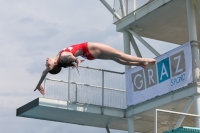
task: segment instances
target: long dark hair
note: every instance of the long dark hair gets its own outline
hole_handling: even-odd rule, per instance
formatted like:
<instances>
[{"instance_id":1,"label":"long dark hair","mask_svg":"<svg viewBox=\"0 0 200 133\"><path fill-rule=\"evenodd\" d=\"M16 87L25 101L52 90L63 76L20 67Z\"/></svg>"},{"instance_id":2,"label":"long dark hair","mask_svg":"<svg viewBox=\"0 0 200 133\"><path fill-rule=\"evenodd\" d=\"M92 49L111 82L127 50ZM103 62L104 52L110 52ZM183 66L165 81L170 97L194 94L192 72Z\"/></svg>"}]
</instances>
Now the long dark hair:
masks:
<instances>
[{"instance_id":1,"label":"long dark hair","mask_svg":"<svg viewBox=\"0 0 200 133\"><path fill-rule=\"evenodd\" d=\"M71 61L72 62L64 63L59 63L53 67L53 69L48 72L51 74L57 74L61 71L62 67L67 68L68 67L72 67L72 68L76 67L76 63Z\"/></svg>"}]
</instances>

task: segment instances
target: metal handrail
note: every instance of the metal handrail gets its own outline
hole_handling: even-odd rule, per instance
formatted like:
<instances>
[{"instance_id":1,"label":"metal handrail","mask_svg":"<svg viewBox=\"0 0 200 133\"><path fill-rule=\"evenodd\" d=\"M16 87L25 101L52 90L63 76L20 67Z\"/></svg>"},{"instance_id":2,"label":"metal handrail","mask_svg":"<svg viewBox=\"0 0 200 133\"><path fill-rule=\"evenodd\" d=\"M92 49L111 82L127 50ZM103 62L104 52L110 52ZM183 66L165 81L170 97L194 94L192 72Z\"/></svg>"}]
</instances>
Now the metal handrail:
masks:
<instances>
[{"instance_id":1,"label":"metal handrail","mask_svg":"<svg viewBox=\"0 0 200 133\"><path fill-rule=\"evenodd\" d=\"M73 82L70 82L71 84L80 85L92 87L99 88L103 88L100 86L98 86L86 84ZM44 78L47 80L61 82L66 83L70 83L67 81L61 80L49 78ZM124 90L116 89L114 88L104 87L104 89L112 90L116 91L127 92Z\"/></svg>"},{"instance_id":2,"label":"metal handrail","mask_svg":"<svg viewBox=\"0 0 200 133\"><path fill-rule=\"evenodd\" d=\"M118 72L104 69L99 69L85 66L81 66L79 67L84 68L96 70L108 72L119 74L125 74L125 72Z\"/></svg>"},{"instance_id":3,"label":"metal handrail","mask_svg":"<svg viewBox=\"0 0 200 133\"><path fill-rule=\"evenodd\" d=\"M95 104L103 106L102 107L102 111L103 113L103 108L105 105L111 107L122 108L124 109L126 105L125 103L126 99L126 90L119 89L110 87L109 83L107 87L104 85L108 83L104 81L107 77L108 76L104 74L106 73L111 74L123 75L126 73L124 72L118 72L107 70L94 68L82 66L79 67L85 69L97 70L99 75L102 75L99 77L102 77L101 82L101 86L99 83L97 84L94 82L87 84L89 83L83 83L88 81L82 81L76 80L76 78L74 74L72 76L72 69L70 68L68 68L68 78L66 81L64 80L55 79L51 78L45 78L44 87L45 85L45 90L48 91L46 81L54 81L63 83L67 83L66 85L67 89L68 87L67 92L68 90L66 99L68 102L72 102L74 100L75 100L74 102L78 102L78 98L81 96L78 96L79 91L81 91L78 86L82 86L83 88L87 87L92 88L103 89L101 90L95 90L98 91L102 91L99 96L99 98L101 98L100 102L98 99L97 103L93 103ZM116 104L114 99L119 96L119 97L121 100L120 104ZM47 94L52 94L53 90L50 89L50 93L46 93L45 97L46 97L50 96ZM110 96L111 100L113 96L113 100L109 101L106 99ZM75 93L71 93L71 89L72 90L75 89ZM120 83L120 85L124 85L120 87L125 88L125 85ZM92 101L88 101L85 103L92 103L94 102ZM71 87L71 85L75 85L75 88ZM109 91L107 92L109 92L108 95L104 93L105 92ZM63 93L57 93L60 94L65 94ZM81 75L79 76L85 76L83 75L79 74ZM57 94L54 96L58 96ZM113 85L116 86L114 83ZM88 93L83 93L86 94ZM111 95L109 95L110 94L111 92ZM117 94L115 95L112 94ZM51 95L50 97L52 98ZM75 81L74 79L75 77ZM111 85L112 86L112 82ZM59 97L58 99L60 99ZM107 101L104 101L105 100Z\"/></svg>"}]
</instances>

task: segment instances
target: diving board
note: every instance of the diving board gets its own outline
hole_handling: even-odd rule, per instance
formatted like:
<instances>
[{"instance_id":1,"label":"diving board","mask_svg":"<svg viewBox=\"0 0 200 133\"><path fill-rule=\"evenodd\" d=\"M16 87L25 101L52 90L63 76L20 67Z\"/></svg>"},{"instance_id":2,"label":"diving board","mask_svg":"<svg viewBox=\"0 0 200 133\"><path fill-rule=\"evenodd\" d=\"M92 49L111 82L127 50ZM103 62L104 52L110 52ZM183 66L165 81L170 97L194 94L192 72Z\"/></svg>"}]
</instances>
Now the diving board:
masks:
<instances>
[{"instance_id":1,"label":"diving board","mask_svg":"<svg viewBox=\"0 0 200 133\"><path fill-rule=\"evenodd\" d=\"M114 129L119 130L128 131L127 117L133 116L134 121L135 131L140 132L150 133L154 133L154 110L157 108L161 109L177 111L181 112L184 108L191 96L192 96L200 92L200 85L194 84L182 88L178 90L150 100L141 103L134 106L131 106L126 109L120 109L107 107L103 107L104 110L102 114L102 106L80 103L72 103L64 101L44 98L38 98L17 109L17 116L20 117L30 118L58 122L68 123L87 126L106 128L106 125L110 129ZM194 113L194 104L193 103L188 113Z\"/></svg>"},{"instance_id":2,"label":"diving board","mask_svg":"<svg viewBox=\"0 0 200 133\"><path fill-rule=\"evenodd\" d=\"M110 129L127 130L127 126L126 121L124 114L124 109L109 108L104 107L103 110L103 115L101 111L101 106L77 103L70 103L66 101L55 100L51 99L42 98L38 98L21 107L17 109L17 116L30 118L60 122L69 123L74 124L91 126L96 127L106 128L108 125Z\"/></svg>"}]
</instances>

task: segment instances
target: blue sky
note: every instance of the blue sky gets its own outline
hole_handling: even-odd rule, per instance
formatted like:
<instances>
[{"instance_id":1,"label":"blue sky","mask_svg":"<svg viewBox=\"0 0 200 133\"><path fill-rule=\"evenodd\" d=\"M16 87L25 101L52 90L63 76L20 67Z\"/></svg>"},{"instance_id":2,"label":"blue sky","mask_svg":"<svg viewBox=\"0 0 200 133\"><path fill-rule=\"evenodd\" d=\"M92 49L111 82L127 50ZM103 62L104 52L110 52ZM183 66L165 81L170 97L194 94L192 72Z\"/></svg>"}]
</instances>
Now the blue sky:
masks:
<instances>
[{"instance_id":1,"label":"blue sky","mask_svg":"<svg viewBox=\"0 0 200 133\"><path fill-rule=\"evenodd\" d=\"M27 0L29 1L21 0L1 0L0 3L1 7L0 10L0 45L1 43L0 54L1 58L0 65L0 80L1 84L0 91L0 101L1 99L0 107L1 111L0 116L0 132L3 133L33 133L37 132L42 133L75 133L83 131L89 133L94 133L106 132L105 129L69 124L32 119L16 117L16 109L21 106L41 96L39 92L32 92L36 85L42 72L45 68L45 61L47 57L53 57L63 48L72 44L86 41L93 42L99 42L107 44L119 50L123 51L123 38L121 33L116 32L116 30L111 13L107 10L99 0L61 0L57 1L51 0ZM96 61L86 61L81 65L86 66L123 72L125 67L112 61L94 60ZM154 47L161 53L165 52L176 47L176 45L150 39L146 39L147 42ZM155 57L145 47L136 40L144 57ZM112 130L111 133L123 133L123 131ZM113 3L113 0L106 0L112 7ZM131 54L135 55L134 52Z\"/></svg>"}]
</instances>

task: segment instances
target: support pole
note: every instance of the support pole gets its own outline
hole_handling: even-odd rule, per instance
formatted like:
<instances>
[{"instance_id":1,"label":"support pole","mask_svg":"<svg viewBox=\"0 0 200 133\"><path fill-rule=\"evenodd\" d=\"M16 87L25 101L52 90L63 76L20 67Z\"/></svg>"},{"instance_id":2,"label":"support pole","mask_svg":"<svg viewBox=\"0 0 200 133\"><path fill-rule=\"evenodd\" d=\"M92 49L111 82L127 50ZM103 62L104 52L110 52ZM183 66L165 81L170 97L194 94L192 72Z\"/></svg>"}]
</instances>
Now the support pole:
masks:
<instances>
[{"instance_id":1,"label":"support pole","mask_svg":"<svg viewBox=\"0 0 200 133\"><path fill-rule=\"evenodd\" d=\"M129 33L126 31L123 32L124 44L124 53L129 54L131 54L130 45L130 40ZM132 69L131 68L131 66L127 66L126 64L125 69L126 70Z\"/></svg>"},{"instance_id":2,"label":"support pole","mask_svg":"<svg viewBox=\"0 0 200 133\"><path fill-rule=\"evenodd\" d=\"M186 0L187 8L188 27L189 33L189 41L192 41L192 40L197 41L197 35L196 26L195 9L194 4L195 0ZM199 50L198 43L192 42L191 42L192 56L192 61L193 67L192 65L193 75L193 81L196 82L198 81L199 77L199 52L198 54ZM194 95L194 103L195 113L198 115L200 115L200 96L199 94L195 94L197 95ZM196 118L196 127L200 127L200 118Z\"/></svg>"},{"instance_id":3,"label":"support pole","mask_svg":"<svg viewBox=\"0 0 200 133\"><path fill-rule=\"evenodd\" d=\"M190 98L188 102L183 111L183 113L187 113L191 107L194 99L195 98L191 97ZM179 119L174 128L174 129L180 127L182 123L185 118L185 115L181 115Z\"/></svg>"},{"instance_id":4,"label":"support pole","mask_svg":"<svg viewBox=\"0 0 200 133\"><path fill-rule=\"evenodd\" d=\"M127 15L126 14L124 3L123 0L120 0L120 4L123 17Z\"/></svg>"},{"instance_id":5,"label":"support pole","mask_svg":"<svg viewBox=\"0 0 200 133\"><path fill-rule=\"evenodd\" d=\"M131 54L130 47L130 39L129 32L128 31L124 31L123 33L124 43L124 52L127 54ZM135 133L134 128L134 122L133 117L129 117L127 118L128 122L128 133ZM127 70L131 69L131 66L125 66L125 70Z\"/></svg>"},{"instance_id":6,"label":"support pole","mask_svg":"<svg viewBox=\"0 0 200 133\"><path fill-rule=\"evenodd\" d=\"M130 45L130 39L129 32L128 31L124 31L123 33L124 43L124 52L127 54L131 54ZM127 118L128 122L128 133L135 133L134 128L134 122L133 117L129 117ZM131 69L131 66L125 66L125 70L127 70Z\"/></svg>"},{"instance_id":7,"label":"support pole","mask_svg":"<svg viewBox=\"0 0 200 133\"><path fill-rule=\"evenodd\" d=\"M126 0L126 14L128 14L128 1L130 0Z\"/></svg>"},{"instance_id":8,"label":"support pole","mask_svg":"<svg viewBox=\"0 0 200 133\"><path fill-rule=\"evenodd\" d=\"M194 82L197 82L199 79L199 47L197 42L194 41L197 41L197 37L196 22L195 13L194 0L186 0L187 4L187 9L188 23L189 37L189 41L193 41L191 43L192 52L192 56L193 60L192 59L193 67L193 78Z\"/></svg>"},{"instance_id":9,"label":"support pole","mask_svg":"<svg viewBox=\"0 0 200 133\"><path fill-rule=\"evenodd\" d=\"M151 46L142 38L133 31L130 29L127 30L135 37L144 45L155 55L158 56L161 55Z\"/></svg>"},{"instance_id":10,"label":"support pole","mask_svg":"<svg viewBox=\"0 0 200 133\"><path fill-rule=\"evenodd\" d=\"M142 56L138 47L135 41L135 40L131 34L129 34L130 36L131 43L133 48L135 52L138 57L142 57Z\"/></svg>"},{"instance_id":11,"label":"support pole","mask_svg":"<svg viewBox=\"0 0 200 133\"><path fill-rule=\"evenodd\" d=\"M197 1L197 0L193 3L195 4L195 8L197 15L198 13L198 17L200 20L200 6Z\"/></svg>"},{"instance_id":12,"label":"support pole","mask_svg":"<svg viewBox=\"0 0 200 133\"><path fill-rule=\"evenodd\" d=\"M188 23L189 37L190 41L195 40L193 41L197 41L197 36L196 25L195 10L194 4L194 0L186 0L187 7L187 11Z\"/></svg>"},{"instance_id":13,"label":"support pole","mask_svg":"<svg viewBox=\"0 0 200 133\"><path fill-rule=\"evenodd\" d=\"M110 133L110 131L107 125L106 128L107 133Z\"/></svg>"},{"instance_id":14,"label":"support pole","mask_svg":"<svg viewBox=\"0 0 200 133\"><path fill-rule=\"evenodd\" d=\"M122 18L116 13L118 12L114 11L114 9L104 0L100 0L105 7L117 18L115 19L119 19L118 20Z\"/></svg>"},{"instance_id":15,"label":"support pole","mask_svg":"<svg viewBox=\"0 0 200 133\"><path fill-rule=\"evenodd\" d=\"M194 95L194 102L195 114L199 115L200 113L199 102L200 104L200 95L199 94L195 94L197 95ZM200 127L200 118L198 117L196 117L196 127Z\"/></svg>"},{"instance_id":16,"label":"support pole","mask_svg":"<svg viewBox=\"0 0 200 133\"><path fill-rule=\"evenodd\" d=\"M129 117L127 118L128 120L128 133L135 133L134 126L134 121L133 117Z\"/></svg>"},{"instance_id":17,"label":"support pole","mask_svg":"<svg viewBox=\"0 0 200 133\"><path fill-rule=\"evenodd\" d=\"M136 9L136 0L133 0L133 11L137 10Z\"/></svg>"}]
</instances>

